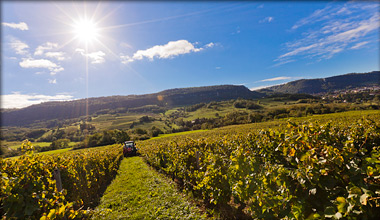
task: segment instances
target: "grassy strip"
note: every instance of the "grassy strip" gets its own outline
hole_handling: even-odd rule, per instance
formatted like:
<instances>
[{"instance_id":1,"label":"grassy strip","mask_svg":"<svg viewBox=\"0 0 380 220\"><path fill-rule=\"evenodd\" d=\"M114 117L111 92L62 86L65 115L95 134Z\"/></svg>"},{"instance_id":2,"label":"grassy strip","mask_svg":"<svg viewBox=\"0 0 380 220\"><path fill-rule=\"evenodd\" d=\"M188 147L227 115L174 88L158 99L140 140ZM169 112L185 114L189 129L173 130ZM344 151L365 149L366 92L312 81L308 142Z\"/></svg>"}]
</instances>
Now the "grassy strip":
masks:
<instances>
[{"instance_id":1,"label":"grassy strip","mask_svg":"<svg viewBox=\"0 0 380 220\"><path fill-rule=\"evenodd\" d=\"M139 157L126 158L121 162L118 175L109 186L103 196L100 204L94 212L93 219L205 219L200 214L196 207L189 203L182 195L178 193L173 183L164 176L158 173L151 168Z\"/></svg>"}]
</instances>

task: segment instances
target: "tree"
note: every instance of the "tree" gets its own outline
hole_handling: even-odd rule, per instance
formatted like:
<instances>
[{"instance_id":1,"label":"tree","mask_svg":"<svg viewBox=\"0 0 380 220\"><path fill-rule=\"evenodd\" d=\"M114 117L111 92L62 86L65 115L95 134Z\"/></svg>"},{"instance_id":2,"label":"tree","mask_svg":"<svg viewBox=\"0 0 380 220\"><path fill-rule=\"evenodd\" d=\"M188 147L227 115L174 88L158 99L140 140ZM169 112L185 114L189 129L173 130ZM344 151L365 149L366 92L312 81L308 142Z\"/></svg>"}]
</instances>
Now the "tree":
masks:
<instances>
[{"instance_id":1,"label":"tree","mask_svg":"<svg viewBox=\"0 0 380 220\"><path fill-rule=\"evenodd\" d=\"M136 130L135 128L135 133L140 135L147 134L147 131L143 129L139 128L137 128Z\"/></svg>"},{"instance_id":2,"label":"tree","mask_svg":"<svg viewBox=\"0 0 380 220\"><path fill-rule=\"evenodd\" d=\"M116 143L124 143L125 141L129 141L130 139L130 137L126 131L115 130L114 132L115 134L114 136Z\"/></svg>"},{"instance_id":3,"label":"tree","mask_svg":"<svg viewBox=\"0 0 380 220\"><path fill-rule=\"evenodd\" d=\"M163 133L162 130L161 130L158 128L154 126L151 128L151 132L150 132L152 137L156 137L160 134Z\"/></svg>"},{"instance_id":4,"label":"tree","mask_svg":"<svg viewBox=\"0 0 380 220\"><path fill-rule=\"evenodd\" d=\"M53 141L51 145L49 146L53 149L59 149L68 148L69 146L70 140L68 139L60 139Z\"/></svg>"}]
</instances>

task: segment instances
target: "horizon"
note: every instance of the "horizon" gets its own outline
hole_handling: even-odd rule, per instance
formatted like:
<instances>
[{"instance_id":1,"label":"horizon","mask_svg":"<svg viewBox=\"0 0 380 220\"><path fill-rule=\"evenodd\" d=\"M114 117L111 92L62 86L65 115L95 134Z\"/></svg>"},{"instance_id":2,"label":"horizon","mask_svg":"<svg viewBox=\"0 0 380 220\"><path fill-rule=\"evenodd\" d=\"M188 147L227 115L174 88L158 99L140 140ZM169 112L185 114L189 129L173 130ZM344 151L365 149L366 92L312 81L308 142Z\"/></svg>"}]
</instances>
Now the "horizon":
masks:
<instances>
[{"instance_id":1,"label":"horizon","mask_svg":"<svg viewBox=\"0 0 380 220\"><path fill-rule=\"evenodd\" d=\"M2 2L2 80L1 109L20 108L44 102L77 100L86 98L150 94L170 89L208 86L213 85L243 85L251 90L273 86L301 79L324 78L351 73L361 73L379 71L379 36L380 19L378 2L165 2L80 2Z\"/></svg>"},{"instance_id":2,"label":"horizon","mask_svg":"<svg viewBox=\"0 0 380 220\"><path fill-rule=\"evenodd\" d=\"M52 102L61 102L83 100L87 99L108 97L117 96L138 96L149 95L163 92L171 90L181 89L196 88L207 87L228 86L243 86L251 91L259 91L259 90L272 87L286 84L288 83L297 81L302 80L325 79L325 78L315 78L309 79L303 78L301 79L297 79L292 81L279 84L277 84L269 86L265 86L261 88L249 88L244 85L237 85L229 84L215 85L201 86L193 87L173 88L157 91L152 93L134 94L123 95L119 95L101 96L94 97L82 98L66 100L53 100L43 101L39 103L28 105L30 106L22 107L23 108L24 108L35 105ZM339 76L355 74L367 74L365 73L358 73L354 72L356 73L348 73L340 75L333 76L327 77L326 78L329 78ZM20 108L0 108L3 110L22 109ZM367 73L376 72L380 72L378 71L371 71Z\"/></svg>"}]
</instances>

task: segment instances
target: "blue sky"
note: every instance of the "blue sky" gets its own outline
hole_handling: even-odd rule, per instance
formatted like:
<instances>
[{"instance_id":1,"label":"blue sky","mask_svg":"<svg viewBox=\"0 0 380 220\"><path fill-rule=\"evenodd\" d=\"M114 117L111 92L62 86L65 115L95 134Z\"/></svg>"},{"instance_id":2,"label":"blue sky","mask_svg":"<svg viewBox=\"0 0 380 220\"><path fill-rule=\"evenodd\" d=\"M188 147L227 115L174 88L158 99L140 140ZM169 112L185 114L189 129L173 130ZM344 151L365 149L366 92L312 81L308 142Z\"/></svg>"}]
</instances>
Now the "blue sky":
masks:
<instances>
[{"instance_id":1,"label":"blue sky","mask_svg":"<svg viewBox=\"0 0 380 220\"><path fill-rule=\"evenodd\" d=\"M126 1L77 3L64 1L50 2L40 1L34 2L2 1L2 98L1 107L6 108L18 108L46 101L69 100L90 97L152 93L167 89L225 84L244 85L251 89L284 83L303 78L318 78L354 72L366 72L379 70L379 3L375 2L286 2L149 2L130 2Z\"/></svg>"}]
</instances>

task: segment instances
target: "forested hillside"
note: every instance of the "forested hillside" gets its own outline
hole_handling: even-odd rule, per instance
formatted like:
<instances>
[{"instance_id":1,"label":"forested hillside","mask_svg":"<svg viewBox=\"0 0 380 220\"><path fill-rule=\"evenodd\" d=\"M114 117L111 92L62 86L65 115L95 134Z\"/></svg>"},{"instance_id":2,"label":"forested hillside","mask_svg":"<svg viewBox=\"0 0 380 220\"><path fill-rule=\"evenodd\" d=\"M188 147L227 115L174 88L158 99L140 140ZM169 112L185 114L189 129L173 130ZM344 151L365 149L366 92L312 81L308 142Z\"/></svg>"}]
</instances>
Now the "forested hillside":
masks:
<instances>
[{"instance_id":1,"label":"forested hillside","mask_svg":"<svg viewBox=\"0 0 380 220\"><path fill-rule=\"evenodd\" d=\"M113 110L118 113L124 113L130 111L140 111L145 109L138 109L147 105L150 111L163 112L162 107L169 107L195 104L203 102L220 101L241 98L248 99L262 97L260 93L251 91L244 86L224 85L218 86L197 87L165 90L161 92L157 93L141 95L116 96L93 98L88 98L88 111L89 115L97 113L101 114L108 111ZM15 109L2 112L2 126L21 126L40 121L44 121L54 119L64 119L77 118L86 115L86 99L61 102L48 102L30 106L22 109Z\"/></svg>"},{"instance_id":2,"label":"forested hillside","mask_svg":"<svg viewBox=\"0 0 380 220\"><path fill-rule=\"evenodd\" d=\"M354 89L354 88L370 86L380 86L380 71L375 71L367 73L353 73L342 75L325 78L317 79L303 79L295 81L289 82L285 84L274 86L259 90L261 92L267 92L292 93L299 93L316 94L321 93L332 92L338 90Z\"/></svg>"}]
</instances>

